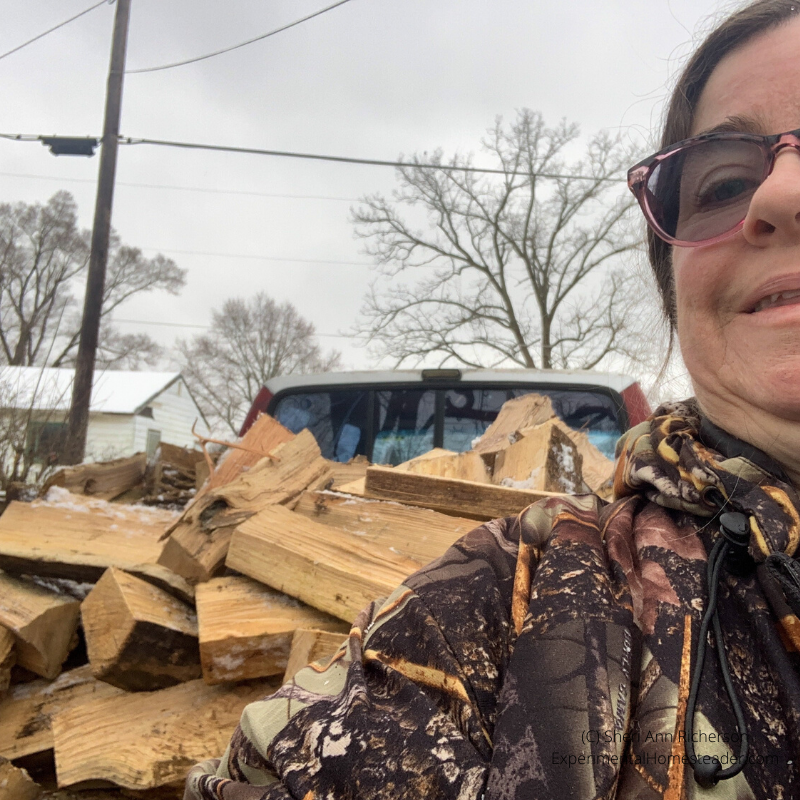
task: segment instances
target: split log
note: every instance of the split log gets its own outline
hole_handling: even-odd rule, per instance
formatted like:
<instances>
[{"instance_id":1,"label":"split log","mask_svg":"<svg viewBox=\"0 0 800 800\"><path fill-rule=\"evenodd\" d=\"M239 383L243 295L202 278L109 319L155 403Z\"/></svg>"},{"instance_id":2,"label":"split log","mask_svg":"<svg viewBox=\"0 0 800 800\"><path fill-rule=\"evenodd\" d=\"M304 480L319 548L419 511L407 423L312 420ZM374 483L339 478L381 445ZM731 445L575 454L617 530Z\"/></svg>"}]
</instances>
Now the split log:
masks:
<instances>
[{"instance_id":1,"label":"split log","mask_svg":"<svg viewBox=\"0 0 800 800\"><path fill-rule=\"evenodd\" d=\"M326 663L342 646L346 641L346 634L335 633L317 629L297 629L294 633L292 640L290 653L283 679L284 684L292 680L297 672L310 664L320 662Z\"/></svg>"},{"instance_id":2,"label":"split log","mask_svg":"<svg viewBox=\"0 0 800 800\"><path fill-rule=\"evenodd\" d=\"M8 690L11 679L11 673L12 669L16 663L16 657L15 640L14 636L8 628L0 625L0 697Z\"/></svg>"},{"instance_id":3,"label":"split log","mask_svg":"<svg viewBox=\"0 0 800 800\"><path fill-rule=\"evenodd\" d=\"M103 575L81 605L81 616L92 673L97 678L127 691L153 691L200 677L201 673L198 647L196 615L189 606L143 580L111 567Z\"/></svg>"},{"instance_id":4,"label":"split log","mask_svg":"<svg viewBox=\"0 0 800 800\"><path fill-rule=\"evenodd\" d=\"M199 464L204 463L204 454L199 450L191 449L164 442L159 443L159 456L158 460L162 463L166 463L178 468L188 475L194 476L196 469Z\"/></svg>"},{"instance_id":5,"label":"split log","mask_svg":"<svg viewBox=\"0 0 800 800\"><path fill-rule=\"evenodd\" d=\"M53 682L42 680L12 686L7 695L0 700L0 756L16 759L53 750L53 739L50 721L54 711L67 708L91 698L124 695L121 690L93 678L89 664L63 673Z\"/></svg>"},{"instance_id":6,"label":"split log","mask_svg":"<svg viewBox=\"0 0 800 800\"><path fill-rule=\"evenodd\" d=\"M306 489L327 483L331 476L329 464L322 456L315 439L309 431L305 430L290 441L277 446L272 453L276 458L264 458L228 484L206 491L202 501L194 503L184 513L178 525L172 530L158 562L190 581L203 582L214 576L222 567L234 529L242 521L266 506L291 503Z\"/></svg>"},{"instance_id":7,"label":"split log","mask_svg":"<svg viewBox=\"0 0 800 800\"><path fill-rule=\"evenodd\" d=\"M366 473L366 470L370 463L366 456L358 455L346 463L332 462L328 462L331 468L333 481L331 489L336 490L342 485L364 478Z\"/></svg>"},{"instance_id":8,"label":"split log","mask_svg":"<svg viewBox=\"0 0 800 800\"><path fill-rule=\"evenodd\" d=\"M585 431L572 429L559 419L557 423L562 431L567 434L576 446L582 458L582 473L583 479L591 491L609 499L612 493L610 485L613 479L614 462L603 454L590 440L588 435Z\"/></svg>"},{"instance_id":9,"label":"split log","mask_svg":"<svg viewBox=\"0 0 800 800\"><path fill-rule=\"evenodd\" d=\"M103 462L81 464L76 466L62 468L52 475L45 483L42 491L44 495L52 486L64 488L74 494L91 496L98 499L110 500L121 495L139 484L143 481L147 465L147 457L145 453L139 453L134 456Z\"/></svg>"},{"instance_id":10,"label":"split log","mask_svg":"<svg viewBox=\"0 0 800 800\"><path fill-rule=\"evenodd\" d=\"M174 514L160 509L122 506L69 494L62 489L54 488L46 496L51 499L29 503L12 502L0 518L0 569L15 575L25 574L95 583L109 566L114 566L137 575L182 599L191 601L194 592L184 579L156 563L163 547L159 540L166 524L174 518Z\"/></svg>"},{"instance_id":11,"label":"split log","mask_svg":"<svg viewBox=\"0 0 800 800\"><path fill-rule=\"evenodd\" d=\"M211 687L197 680L151 693L121 694L109 697L91 699L55 713L52 722L57 777L59 788L84 784L90 781L107 781L127 789L142 790L183 782L189 768L200 761L220 755L225 749L246 705L274 691L280 683L276 680Z\"/></svg>"},{"instance_id":12,"label":"split log","mask_svg":"<svg viewBox=\"0 0 800 800\"><path fill-rule=\"evenodd\" d=\"M483 458L475 451L457 453L437 448L421 456L398 465L395 469L415 474L428 475L465 480L482 483L491 483L490 473Z\"/></svg>"},{"instance_id":13,"label":"split log","mask_svg":"<svg viewBox=\"0 0 800 800\"><path fill-rule=\"evenodd\" d=\"M245 577L223 577L198 585L196 594L200 655L205 683L212 685L223 682L239 681L284 674L294 633L297 628L315 628L333 631L340 641L346 634L349 628L339 620Z\"/></svg>"},{"instance_id":14,"label":"split log","mask_svg":"<svg viewBox=\"0 0 800 800\"><path fill-rule=\"evenodd\" d=\"M387 596L409 575L419 569L420 563L348 533L316 522L279 506L273 506L266 509L240 525L234 533L226 562L227 566L349 623L361 609L374 599Z\"/></svg>"},{"instance_id":15,"label":"split log","mask_svg":"<svg viewBox=\"0 0 800 800\"><path fill-rule=\"evenodd\" d=\"M368 469L366 481L366 496L375 499L390 500L409 505L420 506L444 513L482 521L515 515L531 504L548 496L563 496L563 493L523 490L454 479L404 473L391 468L373 466Z\"/></svg>"},{"instance_id":16,"label":"split log","mask_svg":"<svg viewBox=\"0 0 800 800\"><path fill-rule=\"evenodd\" d=\"M527 394L505 402L494 421L475 444L473 450L482 456L491 470L493 468L496 455L518 440L518 432L524 429L534 427L547 421L555 416L551 401L547 396L535 394Z\"/></svg>"},{"instance_id":17,"label":"split log","mask_svg":"<svg viewBox=\"0 0 800 800\"><path fill-rule=\"evenodd\" d=\"M42 677L53 679L60 673L61 667L73 645L73 641L77 628L80 603L76 600L47 590L29 581L22 580L0 573L0 624L14 634L18 664Z\"/></svg>"},{"instance_id":18,"label":"split log","mask_svg":"<svg viewBox=\"0 0 800 800\"><path fill-rule=\"evenodd\" d=\"M242 449L232 448L225 453L218 463L205 490L210 491L229 483L256 464L280 445L291 441L295 435L269 415L263 413L256 420L239 443Z\"/></svg>"},{"instance_id":19,"label":"split log","mask_svg":"<svg viewBox=\"0 0 800 800\"><path fill-rule=\"evenodd\" d=\"M42 796L43 788L34 782L26 771L15 766L5 760L0 759L0 800L38 800Z\"/></svg>"},{"instance_id":20,"label":"split log","mask_svg":"<svg viewBox=\"0 0 800 800\"><path fill-rule=\"evenodd\" d=\"M360 537L366 542L391 549L422 564L426 564L442 555L453 543L476 527L475 520L447 515L429 509L402 505L398 503L359 499L329 492L305 492L293 511L310 519Z\"/></svg>"},{"instance_id":21,"label":"split log","mask_svg":"<svg viewBox=\"0 0 800 800\"><path fill-rule=\"evenodd\" d=\"M214 491L214 496L225 501L229 507L241 511L258 512L267 505L284 505L294 500L308 488L319 488L330 480L332 475L328 460L323 458L313 434L304 430L291 441L280 445L270 453L278 460L263 459L237 479Z\"/></svg>"},{"instance_id":22,"label":"split log","mask_svg":"<svg viewBox=\"0 0 800 800\"><path fill-rule=\"evenodd\" d=\"M496 484L513 488L538 491L579 493L584 490L582 474L582 457L573 441L560 427L556 420L550 420L538 426L519 431L520 439L496 454L494 465L493 480Z\"/></svg>"}]
</instances>

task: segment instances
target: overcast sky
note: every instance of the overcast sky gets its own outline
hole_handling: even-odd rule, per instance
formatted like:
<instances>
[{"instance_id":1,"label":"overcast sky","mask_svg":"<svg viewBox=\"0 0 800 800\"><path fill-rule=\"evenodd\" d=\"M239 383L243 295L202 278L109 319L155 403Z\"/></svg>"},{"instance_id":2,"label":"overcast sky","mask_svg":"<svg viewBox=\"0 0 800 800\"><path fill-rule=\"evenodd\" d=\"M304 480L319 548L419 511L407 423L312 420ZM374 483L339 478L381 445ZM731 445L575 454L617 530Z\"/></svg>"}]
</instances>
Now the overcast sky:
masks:
<instances>
[{"instance_id":1,"label":"overcast sky","mask_svg":"<svg viewBox=\"0 0 800 800\"><path fill-rule=\"evenodd\" d=\"M618 130L644 148L652 143L670 82L695 41L718 16L738 3L711 0L353 0L342 6L272 38L202 62L160 72L125 75L121 132L127 136L386 159L443 147L446 153L474 151L476 164L489 164L478 143L498 113L509 119L522 106L538 110L553 123L562 117L579 123L587 134L602 128ZM316 327L326 347L341 349L348 367L371 367L365 351L341 336L357 316L372 271L348 220L350 207L367 192L390 193L396 182L393 169L136 145L120 147L112 222L126 243L140 247L149 255L160 251L188 270L187 286L179 297L152 294L129 302L116 313L123 331L147 331L165 346L202 329L146 324L151 322L203 327L224 298L265 291L279 300L290 300ZM105 5L0 62L0 133L100 135L115 5ZM329 0L133 0L126 67L131 70L169 63L239 43L331 4ZM76 196L83 226L91 227L98 158L53 157L41 144L0 140L0 202L44 202L59 188ZM93 4L91 0L1 0L0 54Z\"/></svg>"}]
</instances>

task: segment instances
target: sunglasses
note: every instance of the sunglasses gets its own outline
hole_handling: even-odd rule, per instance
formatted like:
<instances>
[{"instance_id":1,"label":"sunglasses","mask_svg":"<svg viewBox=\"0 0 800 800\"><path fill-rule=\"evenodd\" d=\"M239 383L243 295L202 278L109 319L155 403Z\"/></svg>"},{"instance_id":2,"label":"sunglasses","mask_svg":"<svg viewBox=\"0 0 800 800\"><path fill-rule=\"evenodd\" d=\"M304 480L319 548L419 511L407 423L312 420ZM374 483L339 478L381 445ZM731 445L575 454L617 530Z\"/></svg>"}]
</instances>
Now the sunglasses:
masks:
<instances>
[{"instance_id":1,"label":"sunglasses","mask_svg":"<svg viewBox=\"0 0 800 800\"><path fill-rule=\"evenodd\" d=\"M628 173L628 185L635 196L649 225L657 235L669 244L686 247L695 247L715 243L731 236L742 228L753 195L771 173L777 153L788 146L800 150L800 128L790 132L766 136L735 132L706 133L671 145L633 166Z\"/></svg>"}]
</instances>

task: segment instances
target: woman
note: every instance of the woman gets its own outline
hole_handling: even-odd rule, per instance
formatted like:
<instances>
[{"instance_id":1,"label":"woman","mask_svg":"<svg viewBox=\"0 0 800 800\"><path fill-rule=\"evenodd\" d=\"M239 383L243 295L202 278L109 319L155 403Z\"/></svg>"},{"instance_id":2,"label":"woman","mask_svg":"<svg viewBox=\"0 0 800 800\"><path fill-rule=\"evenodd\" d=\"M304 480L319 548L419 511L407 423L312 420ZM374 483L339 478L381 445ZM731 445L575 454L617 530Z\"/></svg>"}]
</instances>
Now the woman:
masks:
<instances>
[{"instance_id":1,"label":"woman","mask_svg":"<svg viewBox=\"0 0 800 800\"><path fill-rule=\"evenodd\" d=\"M510 800L578 798L800 798L800 573L793 558L800 540L800 250L800 6L786 0L760 0L727 20L704 42L687 67L671 100L661 152L631 170L631 182L651 227L650 252L667 314L674 325L697 399L665 407L619 442L614 501L610 506L591 496L542 501L514 518L484 524L410 579L387 600L361 612L346 645L326 670L307 668L273 697L248 707L222 761L201 764L189 775L186 797L231 800L294 798L434 798Z\"/></svg>"}]
</instances>

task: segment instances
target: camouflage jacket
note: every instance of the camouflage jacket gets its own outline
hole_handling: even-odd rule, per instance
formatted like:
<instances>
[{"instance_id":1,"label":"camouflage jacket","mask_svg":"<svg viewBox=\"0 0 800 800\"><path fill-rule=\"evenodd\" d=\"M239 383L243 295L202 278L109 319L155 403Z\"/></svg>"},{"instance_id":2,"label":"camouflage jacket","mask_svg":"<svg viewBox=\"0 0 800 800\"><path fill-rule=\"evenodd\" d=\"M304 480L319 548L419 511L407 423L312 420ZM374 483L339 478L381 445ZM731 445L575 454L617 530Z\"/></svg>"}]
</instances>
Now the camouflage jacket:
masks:
<instances>
[{"instance_id":1,"label":"camouflage jacket","mask_svg":"<svg viewBox=\"0 0 800 800\"><path fill-rule=\"evenodd\" d=\"M223 758L195 766L187 779L186 800L385 800L546 800L724 798L800 798L800 625L784 592L765 567L765 558L776 552L793 556L800 540L800 498L776 463L701 419L692 402L663 407L619 442L613 504L591 496L548 499L514 517L483 524L410 578L387 599L362 611L347 640L328 666L307 667L271 697L248 706ZM720 536L719 497L725 509L744 513L749 524L751 568L737 577L724 565L719 574L717 608L721 637L749 741L749 753L738 775L701 790L686 750L686 723L691 681L697 667L700 622L709 603L708 554ZM691 722L696 756L716 756L725 769L737 763L741 734L711 634Z\"/></svg>"}]
</instances>

